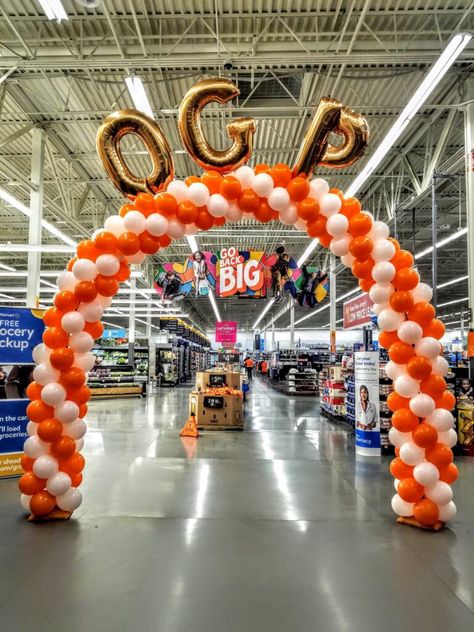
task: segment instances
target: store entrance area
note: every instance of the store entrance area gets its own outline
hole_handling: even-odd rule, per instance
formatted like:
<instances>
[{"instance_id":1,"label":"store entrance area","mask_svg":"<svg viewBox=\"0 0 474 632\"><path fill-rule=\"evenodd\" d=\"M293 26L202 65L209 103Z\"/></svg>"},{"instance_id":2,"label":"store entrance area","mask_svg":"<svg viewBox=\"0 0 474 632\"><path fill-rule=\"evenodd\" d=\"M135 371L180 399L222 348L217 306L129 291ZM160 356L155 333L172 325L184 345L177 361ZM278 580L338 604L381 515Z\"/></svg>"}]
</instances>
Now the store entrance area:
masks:
<instances>
[{"instance_id":1,"label":"store entrance area","mask_svg":"<svg viewBox=\"0 0 474 632\"><path fill-rule=\"evenodd\" d=\"M393 482L388 470L388 458L366 458L355 456L352 427L322 418L313 398L290 398L272 389L264 379L256 377L245 405L245 432L204 432L197 441L182 439L177 434L188 414L188 386L163 389L145 399L92 401L86 445L87 473L84 483L84 502L70 522L31 526L18 513L17 479L3 481L0 502L0 557L4 571L0 576L2 630L139 631L207 632L211 630L267 632L315 629L334 632L372 630L377 619L386 631L472 629L474 605L474 556L472 534L474 462L465 457L457 460L461 473L456 495L463 510L456 520L455 532L447 528L436 534L397 525L386 499L391 497Z\"/></svg>"}]
</instances>

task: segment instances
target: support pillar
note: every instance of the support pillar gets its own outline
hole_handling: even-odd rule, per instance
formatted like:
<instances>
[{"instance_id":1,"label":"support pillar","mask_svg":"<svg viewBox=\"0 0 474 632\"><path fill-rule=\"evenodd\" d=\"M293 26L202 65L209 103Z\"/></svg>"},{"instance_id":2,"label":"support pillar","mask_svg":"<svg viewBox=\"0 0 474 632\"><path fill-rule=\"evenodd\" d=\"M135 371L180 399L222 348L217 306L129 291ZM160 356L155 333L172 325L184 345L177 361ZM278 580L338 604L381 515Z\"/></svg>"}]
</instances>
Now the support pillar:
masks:
<instances>
[{"instance_id":1,"label":"support pillar","mask_svg":"<svg viewBox=\"0 0 474 632\"><path fill-rule=\"evenodd\" d=\"M468 293L469 301L468 324L468 332L474 332L474 103L469 103L464 111L465 145L466 173L466 208L467 226L468 230L467 235L468 275ZM470 373L472 378L474 374L473 359L470 362Z\"/></svg>"},{"instance_id":2,"label":"support pillar","mask_svg":"<svg viewBox=\"0 0 474 632\"><path fill-rule=\"evenodd\" d=\"M31 246L40 246L42 242L42 222L43 208L44 174L45 130L36 127L33 132L31 171L31 182L33 187L30 194L30 206L29 229L28 244ZM28 269L26 303L26 307L36 307L39 305L40 283L41 259L41 252L28 251Z\"/></svg>"},{"instance_id":3,"label":"support pillar","mask_svg":"<svg viewBox=\"0 0 474 632\"><path fill-rule=\"evenodd\" d=\"M335 255L331 253L330 256L330 271L329 278L330 282L329 286L330 298L330 351L332 355L336 352L336 277L335 273L336 261Z\"/></svg>"},{"instance_id":4,"label":"support pillar","mask_svg":"<svg viewBox=\"0 0 474 632\"><path fill-rule=\"evenodd\" d=\"M275 337L275 326L273 321L271 326L272 332L272 351L274 351L276 350Z\"/></svg>"},{"instance_id":5,"label":"support pillar","mask_svg":"<svg viewBox=\"0 0 474 632\"><path fill-rule=\"evenodd\" d=\"M293 350L294 346L294 342L295 322L295 307L294 300L290 299L292 302L290 309L290 346Z\"/></svg>"},{"instance_id":6,"label":"support pillar","mask_svg":"<svg viewBox=\"0 0 474 632\"><path fill-rule=\"evenodd\" d=\"M132 277L130 280L130 301L129 324L129 341L128 360L129 364L133 364L134 360L135 327L136 325L135 317L136 299L136 278Z\"/></svg>"}]
</instances>

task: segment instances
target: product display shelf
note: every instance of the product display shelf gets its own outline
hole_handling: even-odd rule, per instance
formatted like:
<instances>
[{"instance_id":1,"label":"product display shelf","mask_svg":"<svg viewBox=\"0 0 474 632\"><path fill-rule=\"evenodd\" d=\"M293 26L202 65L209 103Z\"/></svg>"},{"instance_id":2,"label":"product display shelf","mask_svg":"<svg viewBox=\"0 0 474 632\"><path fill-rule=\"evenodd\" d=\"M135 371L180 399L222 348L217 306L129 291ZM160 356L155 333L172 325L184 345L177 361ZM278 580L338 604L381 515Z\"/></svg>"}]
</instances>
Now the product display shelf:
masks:
<instances>
[{"instance_id":1,"label":"product display shelf","mask_svg":"<svg viewBox=\"0 0 474 632\"><path fill-rule=\"evenodd\" d=\"M344 374L346 394L346 419L348 423L355 427L355 379L353 370L347 369Z\"/></svg>"},{"instance_id":2,"label":"product display shelf","mask_svg":"<svg viewBox=\"0 0 474 632\"><path fill-rule=\"evenodd\" d=\"M166 348L158 347L156 349L156 371L157 381L159 386L176 386L179 382L178 349L170 345Z\"/></svg>"},{"instance_id":3,"label":"product display shelf","mask_svg":"<svg viewBox=\"0 0 474 632\"><path fill-rule=\"evenodd\" d=\"M137 376L135 369L130 365L103 365L95 367L89 374L88 385L91 390L92 398L117 398L138 396L139 398L144 392L145 381L141 376Z\"/></svg>"},{"instance_id":4,"label":"product display shelf","mask_svg":"<svg viewBox=\"0 0 474 632\"><path fill-rule=\"evenodd\" d=\"M300 370L294 369L290 369L287 376L286 387L287 394L292 395L298 395L313 396L318 394L318 379L316 370L312 369Z\"/></svg>"}]
</instances>

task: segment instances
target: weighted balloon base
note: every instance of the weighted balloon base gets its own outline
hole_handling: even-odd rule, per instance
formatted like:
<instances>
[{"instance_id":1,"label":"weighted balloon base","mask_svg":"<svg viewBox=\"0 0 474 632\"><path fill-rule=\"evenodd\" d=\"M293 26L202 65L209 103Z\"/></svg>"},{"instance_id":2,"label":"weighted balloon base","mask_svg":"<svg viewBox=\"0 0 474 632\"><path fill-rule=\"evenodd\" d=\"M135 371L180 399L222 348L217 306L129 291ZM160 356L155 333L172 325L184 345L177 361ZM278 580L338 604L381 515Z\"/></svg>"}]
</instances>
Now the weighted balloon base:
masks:
<instances>
[{"instance_id":1,"label":"weighted balloon base","mask_svg":"<svg viewBox=\"0 0 474 632\"><path fill-rule=\"evenodd\" d=\"M40 523L52 521L65 520L69 520L72 514L72 512L62 510L58 508L56 508L47 515L43 516L38 516L31 514L28 518L28 522L36 522Z\"/></svg>"},{"instance_id":2,"label":"weighted balloon base","mask_svg":"<svg viewBox=\"0 0 474 632\"><path fill-rule=\"evenodd\" d=\"M431 526L427 526L420 523L413 517L398 517L397 520L398 523L403 524L414 527L420 528L424 530L434 531L436 532L440 530L444 527L445 523L441 521L437 521Z\"/></svg>"}]
</instances>

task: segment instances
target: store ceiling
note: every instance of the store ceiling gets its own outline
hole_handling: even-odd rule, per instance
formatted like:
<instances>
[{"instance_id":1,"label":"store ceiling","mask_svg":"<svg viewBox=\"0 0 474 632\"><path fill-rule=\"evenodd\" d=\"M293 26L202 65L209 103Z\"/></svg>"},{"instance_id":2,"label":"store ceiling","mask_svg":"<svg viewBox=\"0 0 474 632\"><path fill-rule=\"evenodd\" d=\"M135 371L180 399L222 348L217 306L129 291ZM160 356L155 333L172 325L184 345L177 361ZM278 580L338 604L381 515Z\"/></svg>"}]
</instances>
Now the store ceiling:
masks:
<instances>
[{"instance_id":1,"label":"store ceiling","mask_svg":"<svg viewBox=\"0 0 474 632\"><path fill-rule=\"evenodd\" d=\"M0 6L0 119L0 187L28 205L33 129L39 125L46 133L44 217L75 240L88 236L124 202L107 178L95 153L95 136L99 123L110 111L132 106L123 78L132 70L142 77L157 119L172 147L178 178L200 172L179 143L176 118L181 98L193 83L206 76L229 76L241 89L241 96L228 108L208 108L204 118L207 135L215 147L222 147L224 122L237 115L254 116L258 122L252 163L293 163L313 110L321 95L333 96L366 116L372 129L369 156L415 90L428 66L435 61L453 33L473 28L473 2L436 0L268 1L259 0L182 2L141 0L101 0L97 8L87 9L82 1L62 0L70 20L57 24L46 19L37 0L5 0ZM398 232L403 245L419 252L431 244L430 164L440 138L445 138L434 169L451 177L437 184L438 232L440 240L466 225L463 168L463 113L455 106L472 96L474 48L471 43L359 195L367 209L381 219L392 221L396 208ZM199 247L210 250L232 245L270 251L283 242L298 257L309 243L304 234L275 222L264 226L248 220L198 236ZM439 249L438 284L467 274L465 236ZM28 242L28 219L10 205L0 203L1 243L19 244ZM222 318L237 319L242 327L249 328L263 309L263 301L217 300ZM209 301L187 300L183 308L201 328L212 327L215 318ZM320 171L334 185L346 190L361 165L338 171ZM439 290L439 303L467 297L466 281ZM42 253L43 270L62 270L68 257L65 253ZM26 253L0 251L0 263L27 270ZM163 259L180 261L190 250L184 238L165 251ZM348 273L342 271L337 278L339 296L356 286ZM147 158L130 143L130 164L144 171ZM329 310L322 310L303 324L313 328L328 323ZM8 294L8 287L25 287L25 278L2 278L0 294ZM424 281L430 281L431 261L429 255L417 261ZM149 283L161 254L143 267L144 281ZM327 256L317 248L311 260L321 267L327 267ZM468 307L466 302L445 307L446 314ZM274 324L286 328L290 318L287 311ZM43 243L62 243L46 232ZM262 324L271 320L281 307L271 310ZM298 307L297 319L309 312ZM230 60L233 67L227 71L223 65Z\"/></svg>"}]
</instances>

